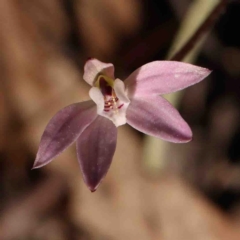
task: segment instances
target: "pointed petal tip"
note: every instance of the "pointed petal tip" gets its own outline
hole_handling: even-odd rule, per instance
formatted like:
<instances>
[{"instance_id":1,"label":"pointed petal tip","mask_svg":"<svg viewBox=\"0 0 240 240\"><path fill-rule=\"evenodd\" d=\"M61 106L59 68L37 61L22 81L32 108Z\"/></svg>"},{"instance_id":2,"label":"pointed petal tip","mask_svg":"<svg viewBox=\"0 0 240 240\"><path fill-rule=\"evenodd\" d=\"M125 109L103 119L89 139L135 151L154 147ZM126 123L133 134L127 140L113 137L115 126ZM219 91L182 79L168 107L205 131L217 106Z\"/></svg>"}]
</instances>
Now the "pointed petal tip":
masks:
<instances>
[{"instance_id":1,"label":"pointed petal tip","mask_svg":"<svg viewBox=\"0 0 240 240\"><path fill-rule=\"evenodd\" d=\"M33 170L40 168L42 166L38 166L38 165L34 163L33 167L30 169Z\"/></svg>"},{"instance_id":2,"label":"pointed petal tip","mask_svg":"<svg viewBox=\"0 0 240 240\"><path fill-rule=\"evenodd\" d=\"M186 129L185 130L182 134L182 135L179 139L178 143L187 143L191 141L193 136L191 128L189 127L187 123L186 122L187 126L185 126Z\"/></svg>"},{"instance_id":3,"label":"pointed petal tip","mask_svg":"<svg viewBox=\"0 0 240 240\"><path fill-rule=\"evenodd\" d=\"M42 167L43 166L47 164L40 163L40 161L36 159L31 170L37 169Z\"/></svg>"},{"instance_id":4,"label":"pointed petal tip","mask_svg":"<svg viewBox=\"0 0 240 240\"><path fill-rule=\"evenodd\" d=\"M214 71L206 68L202 68L202 74L205 78L206 77L212 73L210 72Z\"/></svg>"},{"instance_id":5,"label":"pointed petal tip","mask_svg":"<svg viewBox=\"0 0 240 240\"><path fill-rule=\"evenodd\" d=\"M90 190L93 194L97 189L90 189Z\"/></svg>"},{"instance_id":6,"label":"pointed petal tip","mask_svg":"<svg viewBox=\"0 0 240 240\"><path fill-rule=\"evenodd\" d=\"M46 165L52 161L49 161L53 159L44 158L44 156L40 156L42 155L38 152L32 168L32 170L40 168Z\"/></svg>"},{"instance_id":7,"label":"pointed petal tip","mask_svg":"<svg viewBox=\"0 0 240 240\"><path fill-rule=\"evenodd\" d=\"M87 184L88 189L93 193L96 192L97 189L100 183L100 182L95 185L91 185L93 184L89 185L91 184Z\"/></svg>"},{"instance_id":8,"label":"pointed petal tip","mask_svg":"<svg viewBox=\"0 0 240 240\"><path fill-rule=\"evenodd\" d=\"M183 143L187 143L191 141L192 140L192 136L188 136L184 135L186 136L175 136L175 139L167 139L161 138L164 140L174 143L181 143L179 144Z\"/></svg>"},{"instance_id":9,"label":"pointed petal tip","mask_svg":"<svg viewBox=\"0 0 240 240\"><path fill-rule=\"evenodd\" d=\"M192 141L192 136L188 136L190 137L187 137L180 142L178 143L187 143L191 141Z\"/></svg>"}]
</instances>

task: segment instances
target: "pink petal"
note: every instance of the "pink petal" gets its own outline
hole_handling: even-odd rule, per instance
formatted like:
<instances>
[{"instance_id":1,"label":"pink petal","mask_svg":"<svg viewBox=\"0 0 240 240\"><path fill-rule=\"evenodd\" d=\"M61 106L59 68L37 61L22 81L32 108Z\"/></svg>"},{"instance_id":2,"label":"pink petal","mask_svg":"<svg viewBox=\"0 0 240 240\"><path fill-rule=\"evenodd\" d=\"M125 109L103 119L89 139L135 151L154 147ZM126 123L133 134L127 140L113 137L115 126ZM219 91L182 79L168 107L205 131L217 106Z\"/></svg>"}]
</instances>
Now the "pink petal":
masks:
<instances>
[{"instance_id":1,"label":"pink petal","mask_svg":"<svg viewBox=\"0 0 240 240\"><path fill-rule=\"evenodd\" d=\"M92 86L98 74L101 73L113 79L114 79L114 68L113 64L109 63L104 63L98 60L93 58L94 59L89 59L85 64L84 69L84 73L83 78L86 82Z\"/></svg>"},{"instance_id":2,"label":"pink petal","mask_svg":"<svg viewBox=\"0 0 240 240\"><path fill-rule=\"evenodd\" d=\"M136 129L144 133L152 136L161 138L167 141L178 143L181 143L190 141L192 137L192 132L188 125L182 118L179 113L168 101L163 98L159 96L153 96L153 97L133 99L132 100L127 110L127 123Z\"/></svg>"},{"instance_id":3,"label":"pink petal","mask_svg":"<svg viewBox=\"0 0 240 240\"><path fill-rule=\"evenodd\" d=\"M102 111L103 113L104 107L104 98L103 94L102 94L100 89L96 87L92 87L89 91L89 95L92 100L94 101L97 106L97 111L99 115Z\"/></svg>"},{"instance_id":4,"label":"pink petal","mask_svg":"<svg viewBox=\"0 0 240 240\"><path fill-rule=\"evenodd\" d=\"M85 101L87 102L78 103L70 105L61 110L51 119L46 128L42 136L37 155L33 168L38 168L48 164L51 160L62 152L77 139L82 132L97 116L96 109L96 105L91 101Z\"/></svg>"},{"instance_id":5,"label":"pink petal","mask_svg":"<svg viewBox=\"0 0 240 240\"><path fill-rule=\"evenodd\" d=\"M129 97L138 96L145 96L165 94L177 91L183 89L199 82L209 75L211 71L205 68L198 67L191 64L181 62L171 61L156 61L147 64L134 71L124 82L127 87L128 91Z\"/></svg>"},{"instance_id":6,"label":"pink petal","mask_svg":"<svg viewBox=\"0 0 240 240\"><path fill-rule=\"evenodd\" d=\"M116 94L120 101L125 103L129 103L130 101L126 93L125 86L124 82L123 81L119 79L115 79L114 84L114 90Z\"/></svg>"},{"instance_id":7,"label":"pink petal","mask_svg":"<svg viewBox=\"0 0 240 240\"><path fill-rule=\"evenodd\" d=\"M96 190L99 184L103 178L106 174L110 166L115 150L116 146L117 134L117 130L115 126L111 121L104 117L98 116L94 122L86 128L77 141L77 150L78 158L83 175L84 180L87 185L92 192Z\"/></svg>"}]
</instances>

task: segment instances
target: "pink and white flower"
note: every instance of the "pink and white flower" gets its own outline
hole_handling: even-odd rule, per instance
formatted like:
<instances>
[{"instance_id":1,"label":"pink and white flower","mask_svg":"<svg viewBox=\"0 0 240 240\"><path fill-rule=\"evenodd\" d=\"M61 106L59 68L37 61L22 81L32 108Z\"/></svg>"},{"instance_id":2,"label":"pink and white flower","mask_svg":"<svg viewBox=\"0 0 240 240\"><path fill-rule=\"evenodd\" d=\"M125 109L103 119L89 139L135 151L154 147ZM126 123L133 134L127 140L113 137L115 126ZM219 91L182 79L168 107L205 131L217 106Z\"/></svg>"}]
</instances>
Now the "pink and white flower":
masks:
<instances>
[{"instance_id":1,"label":"pink and white flower","mask_svg":"<svg viewBox=\"0 0 240 240\"><path fill-rule=\"evenodd\" d=\"M114 78L114 66L110 63L103 63L96 59L90 59L85 63L83 79L91 86L89 93L92 100L73 104L59 111L49 122L42 136L36 159L33 168L39 168L49 163L75 141L77 146L77 156L83 176L85 182L91 191L95 191L108 170L112 161L116 146L117 134L117 127L127 123L136 129L146 134L157 137L170 142L179 143L189 142L193 136L190 128L187 123L183 120L179 113L169 102L159 95L170 93L183 89L199 82L210 74L210 70L185 63L172 61L157 61L146 64L136 70L124 81Z\"/></svg>"}]
</instances>

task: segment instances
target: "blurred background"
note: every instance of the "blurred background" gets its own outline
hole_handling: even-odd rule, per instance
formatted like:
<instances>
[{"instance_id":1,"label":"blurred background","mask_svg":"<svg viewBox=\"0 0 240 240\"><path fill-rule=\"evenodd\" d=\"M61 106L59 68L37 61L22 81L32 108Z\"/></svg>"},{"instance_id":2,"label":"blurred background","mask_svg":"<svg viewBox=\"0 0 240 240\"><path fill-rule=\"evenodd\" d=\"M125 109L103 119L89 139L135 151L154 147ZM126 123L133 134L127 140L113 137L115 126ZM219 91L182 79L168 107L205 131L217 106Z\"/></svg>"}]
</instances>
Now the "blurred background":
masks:
<instances>
[{"instance_id":1,"label":"blurred background","mask_svg":"<svg viewBox=\"0 0 240 240\"><path fill-rule=\"evenodd\" d=\"M97 239L110 240L155 240L230 240L240 240L240 61L240 35L238 34L240 21L240 1L200 0L94 0L0 0L0 216L0 240L93 240ZM84 184L77 161L75 146L70 147L50 164L41 169L31 170L41 136L48 121L58 110L72 103L89 99L88 93L89 87L82 79L84 62L89 57L95 57L102 61L115 63L116 76L123 79L134 70L147 62L166 59L178 51L220 2L227 2L216 17L214 26L209 26L194 44L194 48L183 60L214 70L212 74L204 81L181 92L167 97L178 109L193 130L194 138L189 144L171 144L143 135L125 124L118 129L117 149L110 169L106 177L96 192L92 194Z\"/></svg>"}]
</instances>

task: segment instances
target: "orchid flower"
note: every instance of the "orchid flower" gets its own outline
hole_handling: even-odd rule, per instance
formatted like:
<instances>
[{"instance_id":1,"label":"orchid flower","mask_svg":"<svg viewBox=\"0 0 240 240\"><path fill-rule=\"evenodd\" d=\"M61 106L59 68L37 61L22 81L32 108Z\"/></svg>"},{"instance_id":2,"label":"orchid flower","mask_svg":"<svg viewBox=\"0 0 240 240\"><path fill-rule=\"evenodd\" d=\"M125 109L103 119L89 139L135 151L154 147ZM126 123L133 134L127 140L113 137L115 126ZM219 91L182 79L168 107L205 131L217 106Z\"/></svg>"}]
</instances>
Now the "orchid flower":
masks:
<instances>
[{"instance_id":1,"label":"orchid flower","mask_svg":"<svg viewBox=\"0 0 240 240\"><path fill-rule=\"evenodd\" d=\"M143 133L171 142L178 143L182 143L190 141L192 137L191 129L172 105L160 95L174 92L183 89L199 82L210 74L209 70L186 63L171 61L154 61L142 66L131 74L123 81L114 77L114 66L110 63L104 63L96 59L90 59L85 63L83 79L91 86L89 93L91 100L72 104L59 111L49 122L42 136L36 159L33 168L39 168L49 163L54 158L61 153L70 145L76 141L77 149L77 156L85 183L91 191L95 191L108 170L112 161L116 146L117 134L117 127L127 123L134 128Z\"/></svg>"}]
</instances>

